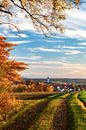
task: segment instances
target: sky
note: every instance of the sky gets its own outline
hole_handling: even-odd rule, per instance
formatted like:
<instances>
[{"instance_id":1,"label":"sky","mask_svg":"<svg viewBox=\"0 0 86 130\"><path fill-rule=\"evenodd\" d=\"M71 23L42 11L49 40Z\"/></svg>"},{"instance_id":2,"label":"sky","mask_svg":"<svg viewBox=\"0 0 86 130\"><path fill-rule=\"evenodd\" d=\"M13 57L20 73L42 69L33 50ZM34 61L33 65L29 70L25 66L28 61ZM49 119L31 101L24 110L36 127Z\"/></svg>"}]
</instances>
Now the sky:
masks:
<instances>
[{"instance_id":1,"label":"sky","mask_svg":"<svg viewBox=\"0 0 86 130\"><path fill-rule=\"evenodd\" d=\"M21 72L20 73L22 77L31 78L45 78L49 76L49 77L54 78L86 78L86 12L85 3L81 3L83 4L79 7L79 10L75 8L67 12L66 13L67 18L66 19L63 23L64 24L66 28L65 33L56 32L56 36L47 37L37 32L34 28L30 20L29 21L25 18L24 17L22 12L21 11L18 15L17 13L18 17L17 21L14 17L13 22L19 27L19 31L12 29L14 30L9 30L8 27L0 26L0 35L7 37L8 42L17 44L17 45L11 53L9 59L13 60L22 61L28 63L28 65L27 69Z\"/></svg>"}]
</instances>

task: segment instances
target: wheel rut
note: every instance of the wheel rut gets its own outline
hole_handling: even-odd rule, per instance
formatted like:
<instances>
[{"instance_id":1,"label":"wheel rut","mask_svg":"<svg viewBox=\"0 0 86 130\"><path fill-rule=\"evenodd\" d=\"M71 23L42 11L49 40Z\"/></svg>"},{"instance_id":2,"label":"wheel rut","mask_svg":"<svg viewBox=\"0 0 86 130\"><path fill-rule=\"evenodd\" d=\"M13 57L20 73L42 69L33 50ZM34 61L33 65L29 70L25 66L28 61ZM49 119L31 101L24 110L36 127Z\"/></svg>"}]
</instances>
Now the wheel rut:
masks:
<instances>
[{"instance_id":1,"label":"wheel rut","mask_svg":"<svg viewBox=\"0 0 86 130\"><path fill-rule=\"evenodd\" d=\"M68 118L67 105L67 101L66 101L62 102L62 103L58 109L57 107L57 110L53 120L51 129L49 130L68 130Z\"/></svg>"},{"instance_id":2,"label":"wheel rut","mask_svg":"<svg viewBox=\"0 0 86 130\"><path fill-rule=\"evenodd\" d=\"M67 99L68 95L66 94L56 99L54 99L50 102L49 103L48 105L44 110L38 117L35 121L36 122L33 122L31 126L29 126L28 130L68 130L68 126L67 111L67 105L66 107Z\"/></svg>"}]
</instances>

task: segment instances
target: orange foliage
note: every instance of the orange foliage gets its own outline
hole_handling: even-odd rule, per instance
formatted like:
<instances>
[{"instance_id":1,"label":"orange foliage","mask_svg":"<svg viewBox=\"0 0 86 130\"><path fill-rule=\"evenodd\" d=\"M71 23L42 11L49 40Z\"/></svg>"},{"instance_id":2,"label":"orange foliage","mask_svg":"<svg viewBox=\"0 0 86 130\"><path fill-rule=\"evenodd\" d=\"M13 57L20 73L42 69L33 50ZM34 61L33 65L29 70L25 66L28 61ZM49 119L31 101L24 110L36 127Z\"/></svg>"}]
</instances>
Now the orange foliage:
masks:
<instances>
[{"instance_id":1,"label":"orange foliage","mask_svg":"<svg viewBox=\"0 0 86 130\"><path fill-rule=\"evenodd\" d=\"M25 69L26 68L26 64L22 62L18 62L13 60L9 60L10 51L12 50L14 46L17 46L14 44L8 43L3 40L7 40L5 39L7 38L0 36L0 87L4 87L2 86L6 87L6 89L11 86L14 82L21 81L22 79L20 75L19 76L18 71L21 71Z\"/></svg>"},{"instance_id":2,"label":"orange foliage","mask_svg":"<svg viewBox=\"0 0 86 130\"><path fill-rule=\"evenodd\" d=\"M0 36L0 91L12 91L12 85L15 83L13 82L22 81L22 79L20 75L19 76L18 71L24 70L26 68L26 64L22 62L17 62L13 60L9 60L10 51L12 50L15 45L15 44L8 43L3 40L7 40L5 39L7 38ZM8 93L4 92L5 93L0 93L0 120L6 120L8 116L8 113L18 108L16 107L19 106L19 102L12 96Z\"/></svg>"},{"instance_id":3,"label":"orange foliage","mask_svg":"<svg viewBox=\"0 0 86 130\"><path fill-rule=\"evenodd\" d=\"M15 107L16 102L15 98L8 93L0 93L0 113L6 111L10 110L9 111L11 110L9 109L13 109L14 105Z\"/></svg>"},{"instance_id":4,"label":"orange foliage","mask_svg":"<svg viewBox=\"0 0 86 130\"><path fill-rule=\"evenodd\" d=\"M54 87L52 86L48 86L47 89L48 92L53 92L54 91Z\"/></svg>"},{"instance_id":5,"label":"orange foliage","mask_svg":"<svg viewBox=\"0 0 86 130\"><path fill-rule=\"evenodd\" d=\"M11 96L10 94L5 92L6 93L0 93L0 121L6 121L4 120L8 119L10 113L11 114L13 111L18 110L21 108L22 104L23 103L18 101L14 98L16 97Z\"/></svg>"}]
</instances>

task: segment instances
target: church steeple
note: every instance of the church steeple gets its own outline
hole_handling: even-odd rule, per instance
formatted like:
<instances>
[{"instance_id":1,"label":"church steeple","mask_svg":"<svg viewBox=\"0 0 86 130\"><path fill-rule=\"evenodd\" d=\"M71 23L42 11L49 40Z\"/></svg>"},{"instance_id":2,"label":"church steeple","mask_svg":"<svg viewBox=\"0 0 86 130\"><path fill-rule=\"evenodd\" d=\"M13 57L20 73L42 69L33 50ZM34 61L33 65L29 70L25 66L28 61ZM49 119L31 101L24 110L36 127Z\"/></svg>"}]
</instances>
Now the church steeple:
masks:
<instances>
[{"instance_id":1,"label":"church steeple","mask_svg":"<svg viewBox=\"0 0 86 130\"><path fill-rule=\"evenodd\" d=\"M47 83L51 83L51 81L49 77L47 77L46 82Z\"/></svg>"}]
</instances>

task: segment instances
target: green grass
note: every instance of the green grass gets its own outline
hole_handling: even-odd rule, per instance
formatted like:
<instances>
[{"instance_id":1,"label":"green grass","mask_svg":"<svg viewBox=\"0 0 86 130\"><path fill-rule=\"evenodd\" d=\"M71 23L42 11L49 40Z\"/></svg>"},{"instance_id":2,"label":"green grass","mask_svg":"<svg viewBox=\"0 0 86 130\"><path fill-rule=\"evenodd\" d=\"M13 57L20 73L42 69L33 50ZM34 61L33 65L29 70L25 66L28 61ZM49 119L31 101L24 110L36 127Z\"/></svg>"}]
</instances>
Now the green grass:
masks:
<instances>
[{"instance_id":1,"label":"green grass","mask_svg":"<svg viewBox=\"0 0 86 130\"><path fill-rule=\"evenodd\" d=\"M72 94L70 100L69 98L68 107L69 111L68 109L69 115L69 130L86 130L86 111L82 109L83 108L79 105L81 104L78 104L78 97L76 96L76 92L75 94Z\"/></svg>"},{"instance_id":2,"label":"green grass","mask_svg":"<svg viewBox=\"0 0 86 130\"><path fill-rule=\"evenodd\" d=\"M65 99L65 95L61 95L63 96L54 96L53 98L42 112L40 113L39 114L36 119L35 119L31 125L32 126L29 126L28 130L47 130L51 129L53 120L57 111L58 108L58 112L60 108L62 103Z\"/></svg>"},{"instance_id":3,"label":"green grass","mask_svg":"<svg viewBox=\"0 0 86 130\"><path fill-rule=\"evenodd\" d=\"M81 101L86 102L86 91L81 91L83 92L80 92L79 96L78 96Z\"/></svg>"}]
</instances>

